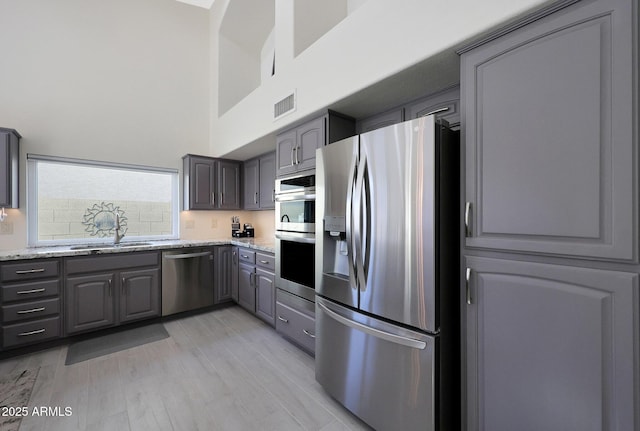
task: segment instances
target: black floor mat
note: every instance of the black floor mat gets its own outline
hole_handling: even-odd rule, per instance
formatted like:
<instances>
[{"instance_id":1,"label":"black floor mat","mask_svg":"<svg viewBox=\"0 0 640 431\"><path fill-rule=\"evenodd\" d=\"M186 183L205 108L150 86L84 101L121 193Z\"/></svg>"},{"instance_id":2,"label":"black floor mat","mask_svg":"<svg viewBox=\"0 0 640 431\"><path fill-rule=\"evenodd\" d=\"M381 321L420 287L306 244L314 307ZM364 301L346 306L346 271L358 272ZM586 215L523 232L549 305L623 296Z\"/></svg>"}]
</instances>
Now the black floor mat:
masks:
<instances>
[{"instance_id":1,"label":"black floor mat","mask_svg":"<svg viewBox=\"0 0 640 431\"><path fill-rule=\"evenodd\" d=\"M73 343L68 348L65 365L69 365L145 344L170 337L162 323L157 323L130 329L129 329Z\"/></svg>"}]
</instances>

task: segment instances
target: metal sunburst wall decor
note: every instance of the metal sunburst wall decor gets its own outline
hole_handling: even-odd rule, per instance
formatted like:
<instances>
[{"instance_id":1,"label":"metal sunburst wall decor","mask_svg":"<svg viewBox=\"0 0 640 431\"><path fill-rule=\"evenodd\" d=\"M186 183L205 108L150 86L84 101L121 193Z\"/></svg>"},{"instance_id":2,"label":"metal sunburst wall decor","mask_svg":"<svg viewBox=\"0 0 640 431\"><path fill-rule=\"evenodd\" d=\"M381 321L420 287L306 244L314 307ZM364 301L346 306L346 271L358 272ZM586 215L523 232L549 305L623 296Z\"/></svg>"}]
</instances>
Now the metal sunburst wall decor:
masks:
<instances>
[{"instance_id":1,"label":"metal sunburst wall decor","mask_svg":"<svg viewBox=\"0 0 640 431\"><path fill-rule=\"evenodd\" d=\"M117 207L112 203L101 202L100 204L94 204L91 208L87 208L83 217L82 224L86 226L85 231L89 233L92 236L96 236L101 238L114 235L116 222L115 217L116 211L120 217L120 225L121 235L127 232L127 217L124 216L124 211Z\"/></svg>"}]
</instances>

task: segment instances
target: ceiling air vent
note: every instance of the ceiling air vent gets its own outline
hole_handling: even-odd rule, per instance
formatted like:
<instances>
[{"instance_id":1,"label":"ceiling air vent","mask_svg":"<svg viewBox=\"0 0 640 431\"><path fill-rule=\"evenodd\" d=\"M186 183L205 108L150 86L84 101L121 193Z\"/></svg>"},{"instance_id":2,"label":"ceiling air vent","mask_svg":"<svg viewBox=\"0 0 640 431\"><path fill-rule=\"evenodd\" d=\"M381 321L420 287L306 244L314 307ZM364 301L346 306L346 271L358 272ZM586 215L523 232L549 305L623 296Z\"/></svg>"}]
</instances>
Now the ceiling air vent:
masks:
<instances>
[{"instance_id":1,"label":"ceiling air vent","mask_svg":"<svg viewBox=\"0 0 640 431\"><path fill-rule=\"evenodd\" d=\"M293 93L287 96L274 104L274 121L281 117L291 112L295 111L296 94L295 91Z\"/></svg>"}]
</instances>

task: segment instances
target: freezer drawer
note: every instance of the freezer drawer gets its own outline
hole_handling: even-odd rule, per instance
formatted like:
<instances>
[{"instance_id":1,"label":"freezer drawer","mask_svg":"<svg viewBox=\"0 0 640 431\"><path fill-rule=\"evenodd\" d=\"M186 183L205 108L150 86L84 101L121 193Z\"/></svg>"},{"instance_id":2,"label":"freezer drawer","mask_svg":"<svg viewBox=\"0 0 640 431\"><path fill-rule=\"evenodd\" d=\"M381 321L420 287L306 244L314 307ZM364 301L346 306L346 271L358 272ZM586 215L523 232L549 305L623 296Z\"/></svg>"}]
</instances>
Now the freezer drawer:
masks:
<instances>
[{"instance_id":1,"label":"freezer drawer","mask_svg":"<svg viewBox=\"0 0 640 431\"><path fill-rule=\"evenodd\" d=\"M368 317L317 296L316 304L316 379L328 393L365 422L377 430L435 430L435 405L436 383L435 360L438 338L415 332Z\"/></svg>"}]
</instances>

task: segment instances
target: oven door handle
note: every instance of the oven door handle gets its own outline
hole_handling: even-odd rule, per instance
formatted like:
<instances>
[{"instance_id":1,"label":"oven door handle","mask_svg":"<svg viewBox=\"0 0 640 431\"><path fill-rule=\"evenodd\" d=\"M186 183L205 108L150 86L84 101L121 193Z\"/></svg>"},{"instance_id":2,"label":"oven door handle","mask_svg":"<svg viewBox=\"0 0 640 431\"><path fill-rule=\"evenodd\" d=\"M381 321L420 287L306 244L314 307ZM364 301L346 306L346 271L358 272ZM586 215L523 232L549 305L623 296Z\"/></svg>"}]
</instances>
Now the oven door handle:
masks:
<instances>
[{"instance_id":1,"label":"oven door handle","mask_svg":"<svg viewBox=\"0 0 640 431\"><path fill-rule=\"evenodd\" d=\"M280 195L276 195L275 197L275 201L278 202L299 201L302 200L315 200L316 196L315 192L312 194L300 194Z\"/></svg>"},{"instance_id":2,"label":"oven door handle","mask_svg":"<svg viewBox=\"0 0 640 431\"><path fill-rule=\"evenodd\" d=\"M315 243L315 234L305 233L290 233L276 232L275 236L277 239L295 242L313 244Z\"/></svg>"}]
</instances>

